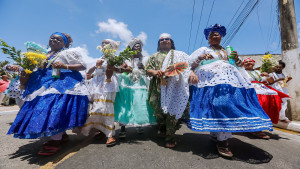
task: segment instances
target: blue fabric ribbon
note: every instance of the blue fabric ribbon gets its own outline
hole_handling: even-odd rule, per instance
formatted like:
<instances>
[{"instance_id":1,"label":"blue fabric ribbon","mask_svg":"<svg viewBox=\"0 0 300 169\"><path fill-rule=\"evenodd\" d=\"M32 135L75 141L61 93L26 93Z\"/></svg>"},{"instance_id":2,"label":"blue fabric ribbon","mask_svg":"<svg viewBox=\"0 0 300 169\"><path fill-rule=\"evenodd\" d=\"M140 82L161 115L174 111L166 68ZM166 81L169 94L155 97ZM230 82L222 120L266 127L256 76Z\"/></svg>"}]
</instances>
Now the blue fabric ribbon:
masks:
<instances>
[{"instance_id":1,"label":"blue fabric ribbon","mask_svg":"<svg viewBox=\"0 0 300 169\"><path fill-rule=\"evenodd\" d=\"M54 32L56 33L53 33L50 37L54 35L57 35L62 37L64 41L65 47L68 41L68 38L62 33L58 32Z\"/></svg>"}]
</instances>

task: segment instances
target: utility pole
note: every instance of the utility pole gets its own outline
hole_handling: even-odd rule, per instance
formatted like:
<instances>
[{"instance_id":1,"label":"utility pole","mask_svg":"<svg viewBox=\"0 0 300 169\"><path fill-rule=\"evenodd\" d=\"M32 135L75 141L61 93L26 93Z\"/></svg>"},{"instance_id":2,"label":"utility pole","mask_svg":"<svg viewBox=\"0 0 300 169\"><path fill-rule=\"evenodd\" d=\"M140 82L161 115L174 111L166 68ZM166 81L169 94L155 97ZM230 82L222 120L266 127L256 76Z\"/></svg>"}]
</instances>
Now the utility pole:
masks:
<instances>
[{"instance_id":1,"label":"utility pole","mask_svg":"<svg viewBox=\"0 0 300 169\"><path fill-rule=\"evenodd\" d=\"M281 35L281 40L282 56L283 60L286 64L284 71L286 75L292 76L293 79L288 83L289 94L291 97L288 107L288 111L287 115L291 117L293 121L294 120L300 120L300 65L300 61L299 50L297 30L296 19L295 13L294 0L279 0L280 21Z\"/></svg>"}]
</instances>

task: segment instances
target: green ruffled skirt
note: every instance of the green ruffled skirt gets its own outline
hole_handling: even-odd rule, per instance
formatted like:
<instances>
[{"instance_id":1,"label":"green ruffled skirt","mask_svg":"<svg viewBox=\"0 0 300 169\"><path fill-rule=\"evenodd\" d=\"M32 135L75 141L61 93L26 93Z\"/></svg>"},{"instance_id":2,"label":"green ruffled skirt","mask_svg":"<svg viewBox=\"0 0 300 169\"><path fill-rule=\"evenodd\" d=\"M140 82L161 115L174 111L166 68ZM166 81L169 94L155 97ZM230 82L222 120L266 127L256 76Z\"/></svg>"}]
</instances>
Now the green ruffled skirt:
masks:
<instances>
[{"instance_id":1,"label":"green ruffled skirt","mask_svg":"<svg viewBox=\"0 0 300 169\"><path fill-rule=\"evenodd\" d=\"M115 121L122 125L135 126L143 126L152 125L156 124L156 120L153 114L153 110L150 106L147 101L148 97L148 90L146 84L146 77L142 77L138 80L134 82L130 79L130 75L122 74L119 77L120 84L119 89L120 89L116 96L114 108L115 112Z\"/></svg>"}]
</instances>

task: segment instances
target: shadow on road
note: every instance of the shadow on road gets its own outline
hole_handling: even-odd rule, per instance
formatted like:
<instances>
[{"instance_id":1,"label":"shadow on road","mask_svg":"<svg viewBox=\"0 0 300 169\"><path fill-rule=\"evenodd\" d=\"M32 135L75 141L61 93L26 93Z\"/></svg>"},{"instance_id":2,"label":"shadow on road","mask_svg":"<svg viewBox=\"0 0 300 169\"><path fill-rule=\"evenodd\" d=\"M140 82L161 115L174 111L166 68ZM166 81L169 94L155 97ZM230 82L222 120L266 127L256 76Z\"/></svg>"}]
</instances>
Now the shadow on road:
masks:
<instances>
[{"instance_id":1,"label":"shadow on road","mask_svg":"<svg viewBox=\"0 0 300 169\"><path fill-rule=\"evenodd\" d=\"M178 145L177 147L173 149L174 151L187 152L193 152L193 154L200 156L205 159L213 159L221 157L218 153L216 147L216 143L209 139L209 134L187 133L182 134L184 135L177 135ZM231 151L233 152L234 156L231 160L246 162L244 163L257 164L268 163L272 160L273 156L269 153L253 145L244 142L235 138L231 138L233 139L229 139L230 147ZM155 138L151 140L155 142L160 146L164 146L164 142L163 139Z\"/></svg>"},{"instance_id":2,"label":"shadow on road","mask_svg":"<svg viewBox=\"0 0 300 169\"><path fill-rule=\"evenodd\" d=\"M287 138L282 137L277 134L274 134L269 132L265 132L269 137L270 135L270 139L275 140L280 140L284 139L285 140L290 140ZM255 136L250 133L234 133L234 135L239 135L244 136L250 139L262 139Z\"/></svg>"},{"instance_id":3,"label":"shadow on road","mask_svg":"<svg viewBox=\"0 0 300 169\"><path fill-rule=\"evenodd\" d=\"M38 151L42 148L43 143L49 140L51 138L42 138L38 140L34 140L32 141L28 144L22 146L14 153L9 155L9 159L19 158L23 161L27 160L29 164L34 164L42 166L50 162L54 163L55 164L71 153L74 152L78 151L82 148L87 146L90 142L91 138L89 137L85 137L74 135L69 135L69 137L70 141L64 145L62 149L56 154L51 156L42 156L38 155Z\"/></svg>"}]
</instances>

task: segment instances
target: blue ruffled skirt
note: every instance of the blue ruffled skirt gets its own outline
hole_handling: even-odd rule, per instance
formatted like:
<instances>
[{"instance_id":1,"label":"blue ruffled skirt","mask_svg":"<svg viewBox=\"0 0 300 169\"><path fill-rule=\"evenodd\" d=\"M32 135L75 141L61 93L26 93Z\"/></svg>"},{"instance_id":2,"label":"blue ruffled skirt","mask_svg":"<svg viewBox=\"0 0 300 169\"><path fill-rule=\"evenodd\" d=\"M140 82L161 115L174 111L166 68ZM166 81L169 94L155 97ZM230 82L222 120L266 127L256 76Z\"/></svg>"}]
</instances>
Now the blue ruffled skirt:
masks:
<instances>
[{"instance_id":1,"label":"blue ruffled skirt","mask_svg":"<svg viewBox=\"0 0 300 169\"><path fill-rule=\"evenodd\" d=\"M48 88L52 87L58 90L61 93L40 94L31 100L24 103L7 134L14 134L14 137L25 139L32 139L41 137L52 136L65 131L85 124L87 116L88 105L89 103L87 95L80 95L64 94L66 90L74 88L76 84L81 82L82 78L81 74L79 72L67 70L62 70L60 79L51 78L52 68L35 71L31 76L26 89L24 96L30 95L42 87Z\"/></svg>"},{"instance_id":2,"label":"blue ruffled skirt","mask_svg":"<svg viewBox=\"0 0 300 169\"><path fill-rule=\"evenodd\" d=\"M259 104L255 90L252 88L247 89L245 88L239 88L233 87L229 84L219 84L215 86L206 86L202 88L198 88L195 86L190 86L190 117L187 123L188 127L193 130L202 132L206 131L215 132L254 132L264 130L273 130L272 125L270 119Z\"/></svg>"}]
</instances>

